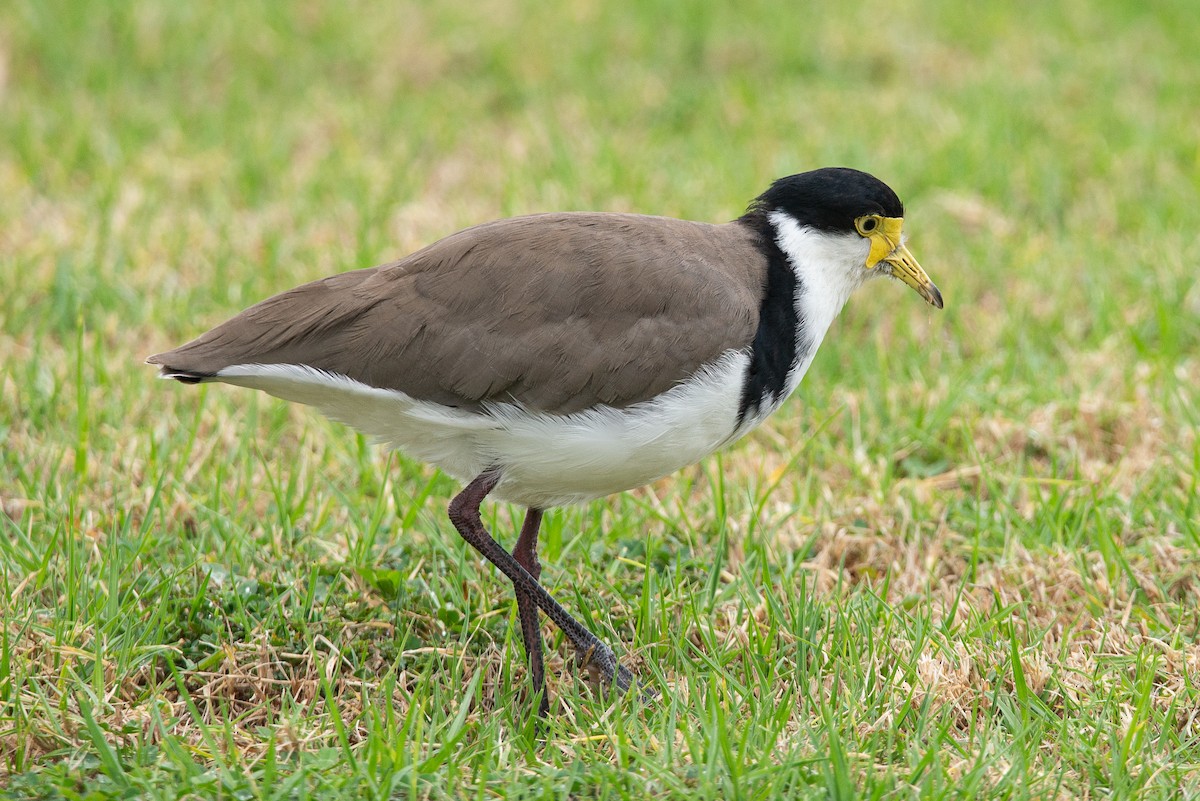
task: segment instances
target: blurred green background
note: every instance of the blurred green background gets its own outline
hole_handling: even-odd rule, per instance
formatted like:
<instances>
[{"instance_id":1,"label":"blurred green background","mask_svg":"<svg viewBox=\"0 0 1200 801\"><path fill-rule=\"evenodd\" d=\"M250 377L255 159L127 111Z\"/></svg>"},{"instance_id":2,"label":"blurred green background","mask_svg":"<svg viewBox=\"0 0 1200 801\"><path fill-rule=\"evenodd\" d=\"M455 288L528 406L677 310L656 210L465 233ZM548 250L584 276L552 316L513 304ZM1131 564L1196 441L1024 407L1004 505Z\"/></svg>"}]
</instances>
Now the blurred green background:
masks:
<instances>
[{"instance_id":1,"label":"blurred green background","mask_svg":"<svg viewBox=\"0 0 1200 801\"><path fill-rule=\"evenodd\" d=\"M1200 19L1190 1L955 4L933 0L844 4L671 2L127 3L10 1L0 5L0 705L0 780L12 793L46 797L568 796L667 797L1174 797L1197 780L1198 551L1200 260ZM156 382L141 359L191 337L262 297L306 280L395 258L474 222L542 210L595 209L728 221L776 177L830 164L872 171L905 199L911 248L947 297L941 314L898 286L873 286L850 302L797 395L771 424L723 457L645 490L552 515L545 537L546 578L569 607L582 610L669 699L655 710L628 709L570 679L569 659L550 662L561 710L545 746L528 725L511 599L443 521L453 482L301 411L233 390L188 391ZM516 511L501 508L491 522L507 542Z\"/></svg>"}]
</instances>

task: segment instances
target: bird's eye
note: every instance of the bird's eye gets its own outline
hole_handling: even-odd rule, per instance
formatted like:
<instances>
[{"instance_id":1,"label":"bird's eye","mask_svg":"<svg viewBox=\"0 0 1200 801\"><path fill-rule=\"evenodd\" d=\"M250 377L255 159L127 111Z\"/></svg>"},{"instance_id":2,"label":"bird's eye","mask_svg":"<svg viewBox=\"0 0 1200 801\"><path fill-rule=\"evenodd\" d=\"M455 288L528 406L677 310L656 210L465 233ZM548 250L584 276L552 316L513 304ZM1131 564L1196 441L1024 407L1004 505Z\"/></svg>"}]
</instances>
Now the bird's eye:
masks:
<instances>
[{"instance_id":1,"label":"bird's eye","mask_svg":"<svg viewBox=\"0 0 1200 801\"><path fill-rule=\"evenodd\" d=\"M868 215L859 218L855 221L858 232L864 236L868 236L878 228L879 224L879 219L877 215Z\"/></svg>"}]
</instances>

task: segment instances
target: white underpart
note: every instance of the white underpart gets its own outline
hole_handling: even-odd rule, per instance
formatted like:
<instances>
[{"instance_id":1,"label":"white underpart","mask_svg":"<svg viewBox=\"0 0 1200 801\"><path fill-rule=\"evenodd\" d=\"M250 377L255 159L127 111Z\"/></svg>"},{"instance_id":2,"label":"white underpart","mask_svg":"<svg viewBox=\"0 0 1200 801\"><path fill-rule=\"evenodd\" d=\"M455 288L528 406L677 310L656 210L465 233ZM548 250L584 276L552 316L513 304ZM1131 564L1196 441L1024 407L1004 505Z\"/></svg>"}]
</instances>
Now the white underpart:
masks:
<instances>
[{"instance_id":1,"label":"white underpart","mask_svg":"<svg viewBox=\"0 0 1200 801\"><path fill-rule=\"evenodd\" d=\"M566 415L540 413L515 403L491 403L482 414L412 398L398 391L372 387L341 375L294 364L232 366L219 371L217 381L258 389L289 401L312 405L325 414L415 458L433 464L465 483L488 469L498 469L502 477L492 496L539 509L579 502L640 486L694 463L755 427L796 388L809 366L823 336L849 296L871 274L863 267L868 247L862 238L831 236L798 226L790 216L777 212L770 217L779 232L778 243L793 265L804 289L795 303L807 326L798 360L789 373L785 394L739 426L737 414L749 358L746 350L731 350L658 397L622 409L604 406Z\"/></svg>"},{"instance_id":2,"label":"white underpart","mask_svg":"<svg viewBox=\"0 0 1200 801\"><path fill-rule=\"evenodd\" d=\"M465 483L489 468L499 468L502 478L492 496L539 509L579 502L640 486L702 459L728 441L734 428L748 354L731 350L693 376L654 399L622 409L604 406L567 415L543 414L512 403L491 404L485 413L475 413L415 399L399 391L371 387L346 377L300 365L236 365L219 371L218 378L223 382L254 388L290 401L312 405L325 414L415 458L432 463Z\"/></svg>"}]
</instances>

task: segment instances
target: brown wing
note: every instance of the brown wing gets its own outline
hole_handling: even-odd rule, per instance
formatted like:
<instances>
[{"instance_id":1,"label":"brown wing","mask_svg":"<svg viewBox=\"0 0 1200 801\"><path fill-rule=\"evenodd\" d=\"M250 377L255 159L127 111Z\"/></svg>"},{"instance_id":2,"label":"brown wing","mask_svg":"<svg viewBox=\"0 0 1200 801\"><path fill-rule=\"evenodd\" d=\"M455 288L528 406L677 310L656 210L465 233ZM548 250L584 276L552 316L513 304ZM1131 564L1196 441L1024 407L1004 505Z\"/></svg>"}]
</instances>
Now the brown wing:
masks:
<instances>
[{"instance_id":1,"label":"brown wing","mask_svg":"<svg viewBox=\"0 0 1200 801\"><path fill-rule=\"evenodd\" d=\"M713 225L634 215L580 213L543 215L495 221L456 233L396 263L329 277L268 298L178 349L149 358L167 373L183 372L201 380L235 364L301 364L446 405L475 408L486 402L518 402L537 410L563 414L599 404L623 407L661 393L728 349L748 347L754 335L767 267L751 231L741 224Z\"/></svg>"}]
</instances>

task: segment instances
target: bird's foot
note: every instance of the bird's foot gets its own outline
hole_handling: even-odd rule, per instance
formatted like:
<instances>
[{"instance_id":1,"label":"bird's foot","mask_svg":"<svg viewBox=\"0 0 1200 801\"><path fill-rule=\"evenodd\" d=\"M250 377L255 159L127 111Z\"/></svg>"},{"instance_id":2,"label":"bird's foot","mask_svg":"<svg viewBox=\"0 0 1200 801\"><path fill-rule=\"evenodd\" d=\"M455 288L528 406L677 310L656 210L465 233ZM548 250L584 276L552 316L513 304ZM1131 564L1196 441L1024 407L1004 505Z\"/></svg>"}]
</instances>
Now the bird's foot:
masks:
<instances>
[{"instance_id":1,"label":"bird's foot","mask_svg":"<svg viewBox=\"0 0 1200 801\"><path fill-rule=\"evenodd\" d=\"M602 643L596 643L579 653L578 659L579 665L597 678L612 684L623 693L635 690L641 703L647 705L656 701L659 697L659 692L639 682L632 672L618 662L613 651Z\"/></svg>"}]
</instances>

